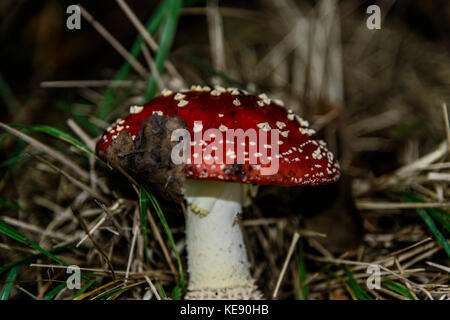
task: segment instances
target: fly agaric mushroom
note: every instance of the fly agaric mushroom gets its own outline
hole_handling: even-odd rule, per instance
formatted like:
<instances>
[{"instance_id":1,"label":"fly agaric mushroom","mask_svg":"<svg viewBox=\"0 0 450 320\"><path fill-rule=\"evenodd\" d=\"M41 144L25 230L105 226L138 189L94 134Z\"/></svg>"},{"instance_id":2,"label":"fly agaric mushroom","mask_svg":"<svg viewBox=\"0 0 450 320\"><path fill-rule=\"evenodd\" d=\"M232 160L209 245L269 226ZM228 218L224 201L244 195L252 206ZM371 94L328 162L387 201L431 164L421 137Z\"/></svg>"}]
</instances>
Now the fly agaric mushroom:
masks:
<instances>
[{"instance_id":1,"label":"fly agaric mushroom","mask_svg":"<svg viewBox=\"0 0 450 320\"><path fill-rule=\"evenodd\" d=\"M282 107L282 101L269 99L264 93L256 97L234 88L192 86L191 90L184 90L175 93L169 90L163 90L162 95L153 99L143 106L132 106L128 117L112 125L97 143L96 152L102 158L108 160L108 147L125 133L133 145L142 132L141 128L149 118L165 116L182 118L192 138L184 169L188 179L184 182L183 191L188 205L186 225L186 239L188 258L189 284L186 299L259 299L263 297L257 289L252 278L246 250L237 217L242 211L240 184L292 186L321 185L335 182L340 176L339 165L331 152L327 150L325 142L315 139L314 130L308 128L308 122ZM227 132L241 129L246 132L251 129L260 132L255 136L248 134L242 140L227 139ZM278 164L275 171L263 174L274 162ZM277 132L264 140L261 133ZM239 147L244 147L243 157L239 157ZM218 151L223 146L223 154Z\"/></svg>"}]
</instances>

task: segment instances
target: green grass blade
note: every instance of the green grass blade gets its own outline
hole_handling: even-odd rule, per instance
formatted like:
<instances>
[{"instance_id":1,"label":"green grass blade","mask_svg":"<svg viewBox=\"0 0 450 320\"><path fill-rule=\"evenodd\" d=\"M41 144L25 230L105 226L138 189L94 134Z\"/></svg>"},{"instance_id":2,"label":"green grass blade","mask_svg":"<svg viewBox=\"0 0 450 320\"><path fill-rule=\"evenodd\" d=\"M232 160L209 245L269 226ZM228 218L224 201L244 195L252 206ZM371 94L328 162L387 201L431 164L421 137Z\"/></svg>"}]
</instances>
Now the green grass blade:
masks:
<instances>
[{"instance_id":1,"label":"green grass blade","mask_svg":"<svg viewBox=\"0 0 450 320\"><path fill-rule=\"evenodd\" d=\"M349 290L353 298L357 300L373 300L373 297L368 293L357 283L349 269L345 266L343 268L348 278L348 280L344 280L344 282Z\"/></svg>"},{"instance_id":2,"label":"green grass blade","mask_svg":"<svg viewBox=\"0 0 450 320\"><path fill-rule=\"evenodd\" d=\"M15 148L11 155L11 157L0 164L0 168L3 167L7 166L11 168L14 168L21 159L25 157L29 157L29 155L25 154L23 154L23 152L27 146L26 142L20 139L19 139ZM5 137L11 135L7 134L4 134Z\"/></svg>"},{"instance_id":3,"label":"green grass blade","mask_svg":"<svg viewBox=\"0 0 450 320\"><path fill-rule=\"evenodd\" d=\"M24 266L22 265L28 264L37 259L43 258L45 256L49 256L44 253L39 253L41 254L36 254L28 256L10 263L2 266L0 268L0 275L9 270L14 268ZM52 256L68 249L69 245L65 245L50 251L51 256ZM82 273L81 276L84 280L91 284L96 284L96 281L92 280L86 275ZM62 265L67 265L64 261Z\"/></svg>"},{"instance_id":4,"label":"green grass blade","mask_svg":"<svg viewBox=\"0 0 450 320\"><path fill-rule=\"evenodd\" d=\"M100 135L104 130L96 125L92 122L91 122L87 116L82 115L78 114L74 114L73 117L76 123L83 129L91 136L95 137Z\"/></svg>"},{"instance_id":5,"label":"green grass blade","mask_svg":"<svg viewBox=\"0 0 450 320\"><path fill-rule=\"evenodd\" d=\"M307 273L304 258L303 241L301 237L298 242L297 249L297 271L298 275L297 292L297 299L300 300L308 300L308 286L304 285L304 283L306 280Z\"/></svg>"},{"instance_id":6,"label":"green grass blade","mask_svg":"<svg viewBox=\"0 0 450 320\"><path fill-rule=\"evenodd\" d=\"M441 208L431 208L435 211L439 212L445 219L450 220L450 213L445 210Z\"/></svg>"},{"instance_id":7,"label":"green grass blade","mask_svg":"<svg viewBox=\"0 0 450 320\"><path fill-rule=\"evenodd\" d=\"M1 133L3 134L0 134L0 144L2 144L8 137L9 136L5 133Z\"/></svg>"},{"instance_id":8,"label":"green grass blade","mask_svg":"<svg viewBox=\"0 0 450 320\"><path fill-rule=\"evenodd\" d=\"M33 255L15 261L8 264L4 265L0 267L0 275L14 267L19 266L30 263L32 261L42 255Z\"/></svg>"},{"instance_id":9,"label":"green grass blade","mask_svg":"<svg viewBox=\"0 0 450 320\"><path fill-rule=\"evenodd\" d=\"M165 291L161 284L158 282L157 284L159 293L161 297L163 300L167 300L167 296Z\"/></svg>"},{"instance_id":10,"label":"green grass blade","mask_svg":"<svg viewBox=\"0 0 450 320\"><path fill-rule=\"evenodd\" d=\"M164 65L169 55L170 50L176 31L179 15L180 10L182 6L182 0L166 0L163 2L167 2L167 9L165 15L165 19L163 29L159 43L159 48L156 55L155 60L155 65L157 70L160 75L164 69ZM151 99L155 96L157 89L157 83L154 76L150 74L150 77L146 91L145 96L145 102Z\"/></svg>"},{"instance_id":11,"label":"green grass blade","mask_svg":"<svg viewBox=\"0 0 450 320\"><path fill-rule=\"evenodd\" d=\"M95 113L96 117L103 120L108 120L114 110L113 102L116 98L117 89L112 87L107 89L103 99L99 105ZM167 1L163 1L149 20L146 26L147 31L151 34L154 34L158 28L161 22L168 3ZM115 76L114 80L124 80L130 72L131 68L130 64L126 61ZM132 47L130 54L135 58L139 56L142 50L143 40L140 34Z\"/></svg>"},{"instance_id":12,"label":"green grass blade","mask_svg":"<svg viewBox=\"0 0 450 320\"><path fill-rule=\"evenodd\" d=\"M450 214L446 211L441 208L426 208L426 211L440 224L448 231L450 231ZM409 195L410 199L419 202L426 202L426 201L417 196L411 195Z\"/></svg>"},{"instance_id":13,"label":"green grass blade","mask_svg":"<svg viewBox=\"0 0 450 320\"><path fill-rule=\"evenodd\" d=\"M73 299L75 299L80 296L90 287L95 283L97 282L94 280L89 280L85 286L84 286L74 295Z\"/></svg>"},{"instance_id":14,"label":"green grass blade","mask_svg":"<svg viewBox=\"0 0 450 320\"><path fill-rule=\"evenodd\" d=\"M89 154L94 154L94 151L90 149L80 141L74 138L65 132L59 129L49 126L41 125L43 126L31 126L13 125L9 126L19 129L23 129L37 132L41 132L49 135L69 143L83 151Z\"/></svg>"},{"instance_id":15,"label":"green grass blade","mask_svg":"<svg viewBox=\"0 0 450 320\"><path fill-rule=\"evenodd\" d=\"M181 300L180 289L178 285L176 286L175 286L173 290L172 289L172 293L171 296L173 300Z\"/></svg>"},{"instance_id":16,"label":"green grass blade","mask_svg":"<svg viewBox=\"0 0 450 320\"><path fill-rule=\"evenodd\" d=\"M95 299L92 300L109 300L113 297L118 293L121 293L122 291L126 291L126 289L123 285L119 286L119 287L108 290L95 298Z\"/></svg>"},{"instance_id":17,"label":"green grass blade","mask_svg":"<svg viewBox=\"0 0 450 320\"><path fill-rule=\"evenodd\" d=\"M17 155L12 157L8 159L1 163L0 164L0 168L10 166L15 166L21 159L25 159L31 157L29 154L19 154Z\"/></svg>"},{"instance_id":18,"label":"green grass blade","mask_svg":"<svg viewBox=\"0 0 450 320\"><path fill-rule=\"evenodd\" d=\"M123 284L115 288L108 290L102 294L91 300L114 300L118 298L118 297L132 288L140 285L146 281L139 281L141 282L137 282L127 285Z\"/></svg>"},{"instance_id":19,"label":"green grass blade","mask_svg":"<svg viewBox=\"0 0 450 320\"><path fill-rule=\"evenodd\" d=\"M164 215L156 199L153 194L148 191L144 188L142 188L143 194L149 199L153 206L159 218L167 237L168 237L171 246L176 258L178 266L179 276L180 285L184 294L186 291L184 275L181 259L177 250L175 242L171 232Z\"/></svg>"},{"instance_id":20,"label":"green grass blade","mask_svg":"<svg viewBox=\"0 0 450 320\"><path fill-rule=\"evenodd\" d=\"M99 286L92 290L86 293L80 294L73 298L73 300L83 300L88 297L93 295L98 292L111 286L122 280L120 279L115 279L117 280L113 280L103 285Z\"/></svg>"},{"instance_id":21,"label":"green grass blade","mask_svg":"<svg viewBox=\"0 0 450 320\"><path fill-rule=\"evenodd\" d=\"M20 233L6 224L2 221L0 221L0 232L9 237L29 247L38 251L49 258L65 266L68 266L68 264L60 259L56 257L56 256L40 247L39 245L31 241L24 236Z\"/></svg>"},{"instance_id":22,"label":"green grass blade","mask_svg":"<svg viewBox=\"0 0 450 320\"><path fill-rule=\"evenodd\" d=\"M426 210L417 207L416 211L419 215L422 218L437 240L441 245L449 258L450 258L450 246L446 239L438 229L436 225L432 219L428 214Z\"/></svg>"},{"instance_id":23,"label":"green grass blade","mask_svg":"<svg viewBox=\"0 0 450 320\"><path fill-rule=\"evenodd\" d=\"M31 214L31 212L21 206L15 201L4 196L0 195L0 208L3 207L7 207L19 210L27 214Z\"/></svg>"},{"instance_id":24,"label":"green grass blade","mask_svg":"<svg viewBox=\"0 0 450 320\"><path fill-rule=\"evenodd\" d=\"M438 211L431 208L428 211L433 218L439 223L448 231L450 232L450 222L446 217L445 215Z\"/></svg>"},{"instance_id":25,"label":"green grass blade","mask_svg":"<svg viewBox=\"0 0 450 320\"><path fill-rule=\"evenodd\" d=\"M441 208L427 208L426 211L438 222L448 231L450 231L450 214L446 211ZM407 201L416 202L421 202L426 203L426 201L418 196L413 194L405 193L403 193L403 196L407 198Z\"/></svg>"},{"instance_id":26,"label":"green grass blade","mask_svg":"<svg viewBox=\"0 0 450 320\"><path fill-rule=\"evenodd\" d=\"M144 251L144 255L147 263L148 265L150 261L148 254L148 236L147 221L147 217L148 199L145 194L143 189L141 187L140 194L140 200L139 198L140 203L141 223L141 230L143 238Z\"/></svg>"},{"instance_id":27,"label":"green grass blade","mask_svg":"<svg viewBox=\"0 0 450 320\"><path fill-rule=\"evenodd\" d=\"M23 265L28 264L37 259L44 257L44 255L42 254L35 254L17 260L5 265L1 266L0 269L0 275L12 268L16 266L20 266ZM67 245L60 247L50 251L50 253L55 254L61 253L62 252L66 250L69 246L70 245Z\"/></svg>"},{"instance_id":28,"label":"green grass blade","mask_svg":"<svg viewBox=\"0 0 450 320\"><path fill-rule=\"evenodd\" d=\"M392 291L405 297L411 300L415 299L413 297L407 288L403 285L397 282L390 280L385 281L381 282L381 285Z\"/></svg>"},{"instance_id":29,"label":"green grass blade","mask_svg":"<svg viewBox=\"0 0 450 320\"><path fill-rule=\"evenodd\" d=\"M443 248L449 258L450 258L450 245L447 240L444 236L439 230L429 213L429 212L433 212L428 209L416 208L415 210L425 223L428 227L434 236ZM411 194L404 194L405 201L412 202L420 201L423 202L423 200L416 196ZM438 219L441 219L440 215Z\"/></svg>"},{"instance_id":30,"label":"green grass blade","mask_svg":"<svg viewBox=\"0 0 450 320\"><path fill-rule=\"evenodd\" d=\"M21 266L17 266L13 267L10 271L7 277L1 293L0 294L0 300L8 300L10 296L12 290L14 286L14 282L17 276Z\"/></svg>"},{"instance_id":31,"label":"green grass blade","mask_svg":"<svg viewBox=\"0 0 450 320\"><path fill-rule=\"evenodd\" d=\"M99 127L90 121L87 114L77 111L77 109L63 101L56 101L52 106L57 109L68 113L75 121L79 126L92 136L96 136L100 135L103 131L103 129Z\"/></svg>"},{"instance_id":32,"label":"green grass blade","mask_svg":"<svg viewBox=\"0 0 450 320\"><path fill-rule=\"evenodd\" d=\"M403 139L404 138L408 138L413 134L418 131L424 129L428 125L429 121L426 119L418 119L420 120L413 121L413 122L400 125L392 130L390 134L392 139L397 140Z\"/></svg>"},{"instance_id":33,"label":"green grass blade","mask_svg":"<svg viewBox=\"0 0 450 320\"><path fill-rule=\"evenodd\" d=\"M66 288L67 284L65 281L64 283L62 283L57 286L50 291L44 296L44 300L52 300L59 292L65 288Z\"/></svg>"}]
</instances>

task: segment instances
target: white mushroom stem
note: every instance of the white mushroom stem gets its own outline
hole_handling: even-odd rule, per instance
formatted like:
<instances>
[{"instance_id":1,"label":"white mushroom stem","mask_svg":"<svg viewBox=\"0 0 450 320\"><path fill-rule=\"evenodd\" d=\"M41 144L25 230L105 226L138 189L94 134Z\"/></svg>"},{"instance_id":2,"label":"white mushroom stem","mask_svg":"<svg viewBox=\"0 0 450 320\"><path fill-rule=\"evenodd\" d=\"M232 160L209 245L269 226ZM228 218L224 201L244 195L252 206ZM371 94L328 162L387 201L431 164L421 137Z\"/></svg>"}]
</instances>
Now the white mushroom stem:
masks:
<instances>
[{"instance_id":1,"label":"white mushroom stem","mask_svg":"<svg viewBox=\"0 0 450 320\"><path fill-rule=\"evenodd\" d=\"M189 290L188 298L215 298L222 299L227 298L242 299L260 298L250 274L250 266L238 219L238 214L242 213L240 184L211 181L186 180L184 187L184 192L188 205L186 227L186 236L188 256Z\"/></svg>"}]
</instances>

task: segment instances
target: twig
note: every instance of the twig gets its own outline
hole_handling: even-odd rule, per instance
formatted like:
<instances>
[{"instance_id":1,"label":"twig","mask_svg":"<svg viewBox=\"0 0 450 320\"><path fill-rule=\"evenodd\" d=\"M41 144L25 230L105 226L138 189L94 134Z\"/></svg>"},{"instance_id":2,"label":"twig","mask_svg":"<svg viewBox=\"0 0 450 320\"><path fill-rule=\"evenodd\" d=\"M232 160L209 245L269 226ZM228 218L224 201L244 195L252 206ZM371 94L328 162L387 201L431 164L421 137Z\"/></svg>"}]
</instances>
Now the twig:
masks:
<instances>
[{"instance_id":1,"label":"twig","mask_svg":"<svg viewBox=\"0 0 450 320\"><path fill-rule=\"evenodd\" d=\"M146 276L144 277L147 282L149 285L153 293L156 297L157 300L161 300L161 298L155 287L152 282L148 276Z\"/></svg>"},{"instance_id":2,"label":"twig","mask_svg":"<svg viewBox=\"0 0 450 320\"><path fill-rule=\"evenodd\" d=\"M432 237L428 237L414 244L396 251L389 254L389 256L394 256L404 252L421 245L422 244L431 240L432 240Z\"/></svg>"},{"instance_id":3,"label":"twig","mask_svg":"<svg viewBox=\"0 0 450 320\"><path fill-rule=\"evenodd\" d=\"M67 124L72 130L84 143L90 150L95 150L95 143L93 138L89 137L87 133L72 119L67 119Z\"/></svg>"},{"instance_id":4,"label":"twig","mask_svg":"<svg viewBox=\"0 0 450 320\"><path fill-rule=\"evenodd\" d=\"M147 209L147 216L149 220L153 232L154 232L156 240L157 240L161 247L164 256L169 265L169 267L173 274L176 276L177 272L170 256L169 252L158 228L155 221L152 216L149 209Z\"/></svg>"},{"instance_id":5,"label":"twig","mask_svg":"<svg viewBox=\"0 0 450 320\"><path fill-rule=\"evenodd\" d=\"M450 207L450 203L444 203L440 202L434 203L400 203L384 202L380 202L366 201L360 200L356 202L356 207L360 210L381 210L400 209L404 209L427 208Z\"/></svg>"},{"instance_id":6,"label":"twig","mask_svg":"<svg viewBox=\"0 0 450 320\"><path fill-rule=\"evenodd\" d=\"M217 70L226 70L225 54L224 47L224 41L223 26L221 16L218 10L218 0L207 0L207 16L209 37L211 54L212 59L213 63L213 67Z\"/></svg>"},{"instance_id":7,"label":"twig","mask_svg":"<svg viewBox=\"0 0 450 320\"><path fill-rule=\"evenodd\" d=\"M131 243L127 265L125 276L124 286L125 285L126 285L133 258L134 250L136 244L137 236L139 232L139 224L136 222L138 221L136 218L138 215L139 210L136 207L133 232L133 237Z\"/></svg>"},{"instance_id":8,"label":"twig","mask_svg":"<svg viewBox=\"0 0 450 320\"><path fill-rule=\"evenodd\" d=\"M450 131L448 113L447 106L445 102L443 102L442 105L442 111L443 111L445 130L446 128L447 143L448 145L447 150L450 150Z\"/></svg>"},{"instance_id":9,"label":"twig","mask_svg":"<svg viewBox=\"0 0 450 320\"><path fill-rule=\"evenodd\" d=\"M35 300L43 300L38 297L34 295L19 285L17 284L16 283L15 287L26 294L27 295L34 299Z\"/></svg>"},{"instance_id":10,"label":"twig","mask_svg":"<svg viewBox=\"0 0 450 320\"><path fill-rule=\"evenodd\" d=\"M124 232L122 227L117 221L113 215L112 211L118 209L116 208L109 208L102 203L96 200L94 200L99 207L108 215L108 217L112 222L115 227L121 236L122 236L128 240L128 235ZM115 207L118 202L115 202L117 203L112 206Z\"/></svg>"},{"instance_id":11,"label":"twig","mask_svg":"<svg viewBox=\"0 0 450 320\"><path fill-rule=\"evenodd\" d=\"M289 262L294 251L296 245L300 237L299 233L295 232L292 239L288 252L281 271L277 281L277 283L272 297L275 299L277 297L279 289L280 286L285 273Z\"/></svg>"},{"instance_id":12,"label":"twig","mask_svg":"<svg viewBox=\"0 0 450 320\"><path fill-rule=\"evenodd\" d=\"M106 219L106 215L104 214L100 219L88 233L83 236L81 240L77 243L75 247L79 247L89 236L90 235L91 235L103 224Z\"/></svg>"},{"instance_id":13,"label":"twig","mask_svg":"<svg viewBox=\"0 0 450 320\"><path fill-rule=\"evenodd\" d=\"M95 198L106 203L110 202L100 194L97 192L73 177L64 171L42 157L38 155L34 154L30 154L34 157L40 161L44 163L52 169L59 173L69 180L69 181Z\"/></svg>"},{"instance_id":14,"label":"twig","mask_svg":"<svg viewBox=\"0 0 450 320\"><path fill-rule=\"evenodd\" d=\"M130 80L70 80L66 81L44 81L40 83L41 88L75 88L98 87L112 87L119 88L126 87L124 88L131 87L136 85L139 87L143 88L145 87L142 82L138 82Z\"/></svg>"},{"instance_id":15,"label":"twig","mask_svg":"<svg viewBox=\"0 0 450 320\"><path fill-rule=\"evenodd\" d=\"M114 280L116 279L113 267L109 259L108 258L89 233L89 231L87 227L82 218L77 211L72 209L71 211L76 218L83 229L88 236L93 245L108 265L109 266L112 279Z\"/></svg>"},{"instance_id":16,"label":"twig","mask_svg":"<svg viewBox=\"0 0 450 320\"><path fill-rule=\"evenodd\" d=\"M145 45L142 45L142 52L147 63L151 71L151 72L155 79L157 84L160 89L164 88L164 81L163 81L159 72L155 64L154 60L151 56L149 51Z\"/></svg>"},{"instance_id":17,"label":"twig","mask_svg":"<svg viewBox=\"0 0 450 320\"><path fill-rule=\"evenodd\" d=\"M135 14L124 0L116 0L116 1L132 23L139 32L142 37L146 42L151 50L157 52L159 48L157 43L152 36L147 30ZM169 60L165 61L165 66L172 77L178 78L184 84L184 80L180 74ZM150 64L152 74L157 74L153 69ZM141 47L144 48L144 46Z\"/></svg>"},{"instance_id":18,"label":"twig","mask_svg":"<svg viewBox=\"0 0 450 320\"><path fill-rule=\"evenodd\" d=\"M28 143L36 149L45 153L52 157L73 170L81 177L85 180L89 180L89 174L83 169L76 164L71 160L53 149L49 147L37 140L1 122L0 123L0 127Z\"/></svg>"},{"instance_id":19,"label":"twig","mask_svg":"<svg viewBox=\"0 0 450 320\"><path fill-rule=\"evenodd\" d=\"M41 234L46 234L46 236L60 240L67 240L67 235L59 233L53 232L49 232L46 230L42 229L37 226L28 224L22 221L20 221L10 217L5 216L0 218L2 220L8 224L24 229L30 231Z\"/></svg>"},{"instance_id":20,"label":"twig","mask_svg":"<svg viewBox=\"0 0 450 320\"><path fill-rule=\"evenodd\" d=\"M128 275L131 276L152 276L165 277L165 274L161 271L147 270L149 271L141 272L129 272ZM58 265L44 264L29 264L30 267L43 268L62 269L66 269L70 267L68 266ZM97 273L110 273L110 270L95 268L79 267L80 271L83 271ZM125 275L126 271L124 270L115 270L115 274L118 274Z\"/></svg>"},{"instance_id":21,"label":"twig","mask_svg":"<svg viewBox=\"0 0 450 320\"><path fill-rule=\"evenodd\" d=\"M430 261L426 261L427 264L434 267L442 270L448 273L450 273L450 268L436 263L434 263Z\"/></svg>"},{"instance_id":22,"label":"twig","mask_svg":"<svg viewBox=\"0 0 450 320\"><path fill-rule=\"evenodd\" d=\"M128 62L133 68L139 74L146 79L148 78L148 72L139 61L128 52L101 24L93 18L93 17L87 10L80 5L79 6L81 10L81 15L98 31L124 59L128 61Z\"/></svg>"}]
</instances>

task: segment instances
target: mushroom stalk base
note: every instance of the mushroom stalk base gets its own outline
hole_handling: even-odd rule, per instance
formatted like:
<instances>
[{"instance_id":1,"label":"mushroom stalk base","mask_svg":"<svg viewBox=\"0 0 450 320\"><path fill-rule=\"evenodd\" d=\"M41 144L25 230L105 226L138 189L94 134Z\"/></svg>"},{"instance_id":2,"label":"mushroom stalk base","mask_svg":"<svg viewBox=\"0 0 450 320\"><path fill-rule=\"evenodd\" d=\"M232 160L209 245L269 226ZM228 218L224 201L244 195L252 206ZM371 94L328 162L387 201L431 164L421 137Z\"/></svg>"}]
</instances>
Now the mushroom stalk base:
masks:
<instances>
[{"instance_id":1,"label":"mushroom stalk base","mask_svg":"<svg viewBox=\"0 0 450 320\"><path fill-rule=\"evenodd\" d=\"M236 183L228 183L212 181L204 181L186 180L184 187L184 192L188 205L186 225L186 239L187 243L189 282L187 299L258 299L262 298L255 285L249 271L250 267L240 227L238 214L242 213L240 184Z\"/></svg>"},{"instance_id":2,"label":"mushroom stalk base","mask_svg":"<svg viewBox=\"0 0 450 320\"><path fill-rule=\"evenodd\" d=\"M262 293L258 290L256 286L251 286L247 287L241 287L231 288L215 289L189 290L185 297L186 300L262 300L263 298Z\"/></svg>"}]
</instances>

